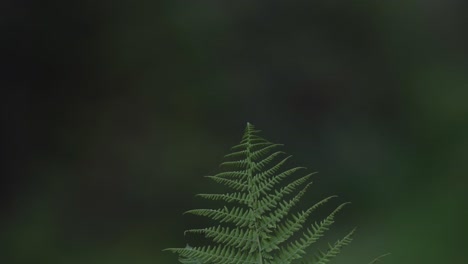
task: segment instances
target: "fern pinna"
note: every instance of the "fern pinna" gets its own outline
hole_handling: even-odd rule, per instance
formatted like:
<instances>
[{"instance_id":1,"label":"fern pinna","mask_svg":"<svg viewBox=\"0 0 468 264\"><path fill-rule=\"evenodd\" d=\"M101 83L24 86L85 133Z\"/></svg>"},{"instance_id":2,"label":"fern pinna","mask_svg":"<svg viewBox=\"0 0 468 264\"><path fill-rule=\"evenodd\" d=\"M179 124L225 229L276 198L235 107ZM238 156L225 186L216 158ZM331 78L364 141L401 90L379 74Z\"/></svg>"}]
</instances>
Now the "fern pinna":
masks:
<instances>
[{"instance_id":1,"label":"fern pinna","mask_svg":"<svg viewBox=\"0 0 468 264\"><path fill-rule=\"evenodd\" d=\"M284 168L290 156L285 156L284 152L276 150L283 145L271 143L258 135L260 131L255 129L252 124L247 124L241 143L231 148L233 152L225 156L227 160L220 165L223 171L213 176L206 176L217 183L227 186L232 192L220 194L198 194L197 196L211 200L219 200L227 203L224 207L217 209L196 209L185 212L210 218L219 224L201 229L189 229L185 233L201 234L210 239L213 244L198 247L172 248L165 249L179 254L181 263L204 264L286 264L300 261L304 263L325 264L340 252L341 248L351 242L354 229L342 239L337 241L324 252L317 250L316 258L307 261L303 259L307 249L320 238L333 223L335 216L347 203L341 204L326 217L320 221L308 224L307 219L316 209L326 203L335 196L328 197L314 204L306 210L291 214L291 209L298 203L311 184L310 179L312 173L286 180L306 168L300 167Z\"/></svg>"}]
</instances>

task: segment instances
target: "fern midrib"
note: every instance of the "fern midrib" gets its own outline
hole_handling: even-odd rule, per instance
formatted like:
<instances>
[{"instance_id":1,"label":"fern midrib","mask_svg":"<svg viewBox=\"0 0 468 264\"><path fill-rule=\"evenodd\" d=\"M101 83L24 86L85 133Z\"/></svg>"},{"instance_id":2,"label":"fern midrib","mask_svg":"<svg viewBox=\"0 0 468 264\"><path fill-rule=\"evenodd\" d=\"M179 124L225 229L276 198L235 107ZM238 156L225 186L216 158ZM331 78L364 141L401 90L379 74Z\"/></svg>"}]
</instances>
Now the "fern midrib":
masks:
<instances>
[{"instance_id":1,"label":"fern midrib","mask_svg":"<svg viewBox=\"0 0 468 264\"><path fill-rule=\"evenodd\" d=\"M260 241L258 224L256 215L257 213L257 198L253 196L252 197L252 193L251 188L248 188L249 196L250 194L253 199L252 203L252 207L254 212L254 225L255 229L256 237L258 252L258 256L259 264L263 264L262 249L261 243ZM251 140L250 136L251 136L250 126L248 126L247 145L247 150L246 154L247 158L248 184L250 186L252 186L251 182L253 177L253 167L254 169L253 163L251 159Z\"/></svg>"}]
</instances>

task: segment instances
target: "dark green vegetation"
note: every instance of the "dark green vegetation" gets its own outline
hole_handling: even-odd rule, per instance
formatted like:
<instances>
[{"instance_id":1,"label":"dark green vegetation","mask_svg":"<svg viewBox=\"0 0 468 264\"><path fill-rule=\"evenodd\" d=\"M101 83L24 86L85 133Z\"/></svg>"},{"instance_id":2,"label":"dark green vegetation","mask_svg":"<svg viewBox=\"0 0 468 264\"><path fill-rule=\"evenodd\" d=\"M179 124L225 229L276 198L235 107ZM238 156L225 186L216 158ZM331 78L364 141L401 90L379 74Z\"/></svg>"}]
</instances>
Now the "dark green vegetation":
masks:
<instances>
[{"instance_id":1,"label":"dark green vegetation","mask_svg":"<svg viewBox=\"0 0 468 264\"><path fill-rule=\"evenodd\" d=\"M289 162L320 172L312 177L314 184L302 198L304 207L331 194L339 194L339 200L353 202L337 216L337 222L318 243L333 242L357 225L355 239L332 263L365 264L381 253L393 253L384 263L412 264L468 263L466 245L468 166L468 1L304 1L182 1L178 0L108 1L31 1L3 0L0 5L3 58L0 82L1 155L0 190L0 264L169 264L177 262L177 256L160 249L197 244L198 235L183 236L183 230L208 226L210 219L180 213L193 208L208 208L217 202L194 198L195 193L218 193L221 186L200 176L213 173L226 151L240 138L247 120L258 126L269 140L285 144L284 150L294 155ZM331 202L316 212L330 212L335 204Z\"/></svg>"},{"instance_id":2,"label":"dark green vegetation","mask_svg":"<svg viewBox=\"0 0 468 264\"><path fill-rule=\"evenodd\" d=\"M215 244L197 247L173 248L165 249L180 254L182 263L251 264L286 264L303 259L307 249L321 238L334 222L335 216L347 203L339 205L323 219L310 224L308 220L312 214L320 207L336 196L331 196L319 201L304 211L296 212L292 210L299 202L312 183L309 178L315 173L298 176L298 172L304 170L304 167L295 167L287 169L285 165L291 156L285 156L284 152L276 150L282 145L272 143L259 136L259 130L255 130L253 125L248 123L240 143L232 148L232 152L224 157L228 160L220 164L224 171L207 178L230 188L232 192L221 194L198 194L197 196L210 200L223 201L227 204L219 209L196 209L187 211L186 213L207 217L217 222L217 225L199 229L191 229L184 232L191 234L203 234L206 238L210 238ZM341 248L351 242L354 229L341 239L337 241L324 252L317 250L316 259L306 263L323 264L327 263L340 252Z\"/></svg>"}]
</instances>

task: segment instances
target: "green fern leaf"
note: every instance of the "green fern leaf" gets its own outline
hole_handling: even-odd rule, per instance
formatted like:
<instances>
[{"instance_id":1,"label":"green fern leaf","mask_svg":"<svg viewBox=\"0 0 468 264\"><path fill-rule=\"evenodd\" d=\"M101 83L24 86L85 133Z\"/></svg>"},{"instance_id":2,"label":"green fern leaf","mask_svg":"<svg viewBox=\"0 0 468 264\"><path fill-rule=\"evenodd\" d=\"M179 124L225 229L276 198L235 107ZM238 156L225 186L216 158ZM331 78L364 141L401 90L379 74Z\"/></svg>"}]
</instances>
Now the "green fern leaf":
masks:
<instances>
[{"instance_id":1,"label":"green fern leaf","mask_svg":"<svg viewBox=\"0 0 468 264\"><path fill-rule=\"evenodd\" d=\"M224 202L223 207L216 209L195 209L185 212L212 219L217 225L205 228L186 230L184 234L201 235L211 240L211 244L197 247L173 248L165 249L179 255L181 263L190 264L287 264L302 260L310 246L319 240L333 224L336 214L345 207L346 203L340 205L323 219L309 224L310 216L320 207L336 196L330 196L316 203L304 211L291 213L292 209L297 206L312 183L310 179L314 172L299 177L298 173L306 168L300 167L287 168L286 164L290 157L285 155L283 151L276 150L283 145L271 143L259 136L260 131L255 129L253 125L248 123L240 143L231 148L232 152L225 156L225 161L220 165L222 171L214 175L206 177L232 190L227 193L205 193L196 195L205 199ZM325 253L317 250L317 259L313 264L325 264L338 254L344 246L351 242L354 229L344 237L329 247Z\"/></svg>"}]
</instances>

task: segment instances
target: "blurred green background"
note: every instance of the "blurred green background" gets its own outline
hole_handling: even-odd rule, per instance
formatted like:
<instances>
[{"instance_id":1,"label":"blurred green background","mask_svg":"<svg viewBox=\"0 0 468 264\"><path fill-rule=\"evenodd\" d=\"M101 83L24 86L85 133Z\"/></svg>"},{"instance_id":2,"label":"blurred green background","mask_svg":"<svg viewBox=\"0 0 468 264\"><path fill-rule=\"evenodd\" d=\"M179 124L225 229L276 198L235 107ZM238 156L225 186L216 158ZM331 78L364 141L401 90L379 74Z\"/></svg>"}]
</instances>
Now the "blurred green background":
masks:
<instances>
[{"instance_id":1,"label":"blurred green background","mask_svg":"<svg viewBox=\"0 0 468 264\"><path fill-rule=\"evenodd\" d=\"M204 205L203 201L192 197L195 193L215 191L216 187L201 176L215 172L224 154L239 141L247 120L264 131L263 136L272 141L285 144L285 151L293 155L293 162L319 172L307 200L315 201L329 194L339 194L342 201L352 201L352 205L341 214L329 238L333 239L353 226L359 226L355 240L334 263L366 263L380 254L391 252L384 263L468 263L465 251L467 230L466 198L468 155L468 67L467 2L462 0L428 1L222 1L19 1L5 0L0 6L0 20L2 60L1 68L2 166L0 236L0 263L101 263L177 263L177 257L161 249L186 245L183 231L197 222L181 212Z\"/></svg>"}]
</instances>

